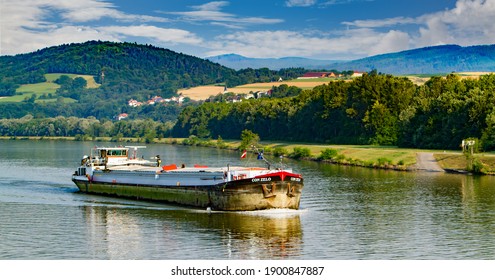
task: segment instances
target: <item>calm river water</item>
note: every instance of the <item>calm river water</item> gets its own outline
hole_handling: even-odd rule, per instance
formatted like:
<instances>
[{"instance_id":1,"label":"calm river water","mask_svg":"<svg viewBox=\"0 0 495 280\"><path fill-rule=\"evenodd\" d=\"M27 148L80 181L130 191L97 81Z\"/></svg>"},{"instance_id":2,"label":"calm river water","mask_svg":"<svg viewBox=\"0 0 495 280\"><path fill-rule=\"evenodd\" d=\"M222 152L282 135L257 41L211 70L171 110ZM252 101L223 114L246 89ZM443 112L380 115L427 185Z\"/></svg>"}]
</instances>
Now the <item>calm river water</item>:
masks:
<instances>
[{"instance_id":1,"label":"calm river water","mask_svg":"<svg viewBox=\"0 0 495 280\"><path fill-rule=\"evenodd\" d=\"M481 177L436 173L411 173L329 165L310 162L289 162L294 170L303 174L305 182L300 210L277 210L233 213L213 212L170 205L81 194L70 179L82 156L88 153L95 143L54 141L16 141L0 140L0 259L106 259L211 259L306 259L343 259L495 259L495 177L485 176ZM229 163L242 165L238 153L207 148L161 145L153 144L142 152L146 157L161 155L163 163L221 165Z\"/></svg>"}]
</instances>

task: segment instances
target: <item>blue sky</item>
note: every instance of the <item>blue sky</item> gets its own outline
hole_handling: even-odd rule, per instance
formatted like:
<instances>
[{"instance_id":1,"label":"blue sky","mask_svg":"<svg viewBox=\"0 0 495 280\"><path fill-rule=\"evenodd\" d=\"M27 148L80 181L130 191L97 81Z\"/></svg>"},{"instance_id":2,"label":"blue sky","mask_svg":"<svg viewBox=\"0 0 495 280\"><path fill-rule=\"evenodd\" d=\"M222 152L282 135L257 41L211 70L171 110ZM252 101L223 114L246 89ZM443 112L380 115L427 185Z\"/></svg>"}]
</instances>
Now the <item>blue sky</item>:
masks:
<instances>
[{"instance_id":1,"label":"blue sky","mask_svg":"<svg viewBox=\"0 0 495 280\"><path fill-rule=\"evenodd\" d=\"M203 58L215 55L235 53L249 57L266 58L275 58L292 56L323 59L354 59L384 53L393 52L433 45L454 44L465 46L495 43L495 0L273 0L238 0L216 1L179 0L1 0L0 5L1 40L0 55L10 55L35 51L42 48L61 44L96 40L150 44Z\"/></svg>"}]
</instances>

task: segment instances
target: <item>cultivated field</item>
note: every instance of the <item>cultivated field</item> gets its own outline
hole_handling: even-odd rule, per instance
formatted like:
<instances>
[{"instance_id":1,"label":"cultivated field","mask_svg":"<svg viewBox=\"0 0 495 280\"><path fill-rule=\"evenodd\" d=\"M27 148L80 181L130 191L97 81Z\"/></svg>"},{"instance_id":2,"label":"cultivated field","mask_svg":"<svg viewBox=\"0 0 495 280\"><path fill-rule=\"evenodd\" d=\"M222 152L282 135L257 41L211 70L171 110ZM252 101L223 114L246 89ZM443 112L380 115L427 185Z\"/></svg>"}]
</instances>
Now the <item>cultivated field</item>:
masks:
<instances>
[{"instance_id":1,"label":"cultivated field","mask_svg":"<svg viewBox=\"0 0 495 280\"><path fill-rule=\"evenodd\" d=\"M187 89L182 89L178 90L178 93L183 95L184 97L188 97L193 100L204 100L213 95L216 95L224 92L224 87L222 86L200 86L196 87Z\"/></svg>"},{"instance_id":2,"label":"cultivated field","mask_svg":"<svg viewBox=\"0 0 495 280\"><path fill-rule=\"evenodd\" d=\"M279 82L261 83L246 84L231 88L227 88L227 92L230 92L238 94L247 94L251 92L262 91L266 91L270 89L274 86L279 86L283 84L287 84L289 86L295 86L304 89L311 89L317 86L328 83L336 80L331 78L327 78L325 79L307 79L303 80L299 79ZM177 93L182 93L183 96L191 98L193 100L203 100L213 95L216 95L224 92L224 86L200 86L196 87L187 89L180 89Z\"/></svg>"},{"instance_id":3,"label":"cultivated field","mask_svg":"<svg viewBox=\"0 0 495 280\"><path fill-rule=\"evenodd\" d=\"M479 77L483 75L492 74L492 72L456 72L453 74L455 74L459 75L461 79L478 79ZM409 76L405 76L412 81L414 83L418 85L422 85L431 78L432 75L407 75ZM439 75L434 75L437 76L445 76L448 74L437 74Z\"/></svg>"}]
</instances>

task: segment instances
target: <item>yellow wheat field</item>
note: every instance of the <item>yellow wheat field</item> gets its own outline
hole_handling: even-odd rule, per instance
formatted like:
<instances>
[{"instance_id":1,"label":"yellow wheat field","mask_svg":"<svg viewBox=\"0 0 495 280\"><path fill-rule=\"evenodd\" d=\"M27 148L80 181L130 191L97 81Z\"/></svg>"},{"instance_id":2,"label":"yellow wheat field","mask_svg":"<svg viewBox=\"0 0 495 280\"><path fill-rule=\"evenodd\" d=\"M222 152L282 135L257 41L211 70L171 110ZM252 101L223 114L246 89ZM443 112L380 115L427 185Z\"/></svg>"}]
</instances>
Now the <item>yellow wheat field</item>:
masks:
<instances>
[{"instance_id":1,"label":"yellow wheat field","mask_svg":"<svg viewBox=\"0 0 495 280\"><path fill-rule=\"evenodd\" d=\"M251 92L261 91L265 91L270 89L274 86L279 86L283 84L287 84L289 86L294 86L299 87L305 89L310 89L323 84L327 84L331 80L323 81L310 81L306 80L300 81L294 80L292 81L273 82L267 83L259 83L247 84L231 88L227 88L227 92L230 92L240 94L247 94ZM224 93L224 86L199 86L194 88L184 89L180 89L178 93L193 100L203 100L213 95L216 95L220 93Z\"/></svg>"}]
</instances>

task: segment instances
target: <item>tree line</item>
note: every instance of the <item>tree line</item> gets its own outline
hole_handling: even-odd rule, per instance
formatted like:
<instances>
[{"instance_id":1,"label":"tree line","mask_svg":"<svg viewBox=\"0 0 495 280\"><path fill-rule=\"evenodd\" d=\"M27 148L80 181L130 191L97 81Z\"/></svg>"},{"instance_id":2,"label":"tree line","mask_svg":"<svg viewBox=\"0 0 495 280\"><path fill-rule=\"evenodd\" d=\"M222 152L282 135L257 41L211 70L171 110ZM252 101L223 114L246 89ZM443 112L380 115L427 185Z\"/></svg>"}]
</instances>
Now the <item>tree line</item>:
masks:
<instances>
[{"instance_id":1,"label":"tree line","mask_svg":"<svg viewBox=\"0 0 495 280\"><path fill-rule=\"evenodd\" d=\"M457 149L464 138L475 138L481 141L481 147L486 151L495 150L495 75L486 75L476 79L464 79L452 73L445 78L435 76L419 87L406 78L380 74L373 72L350 82L338 81L319 86L311 90L303 90L295 97L287 93L294 92L284 85L275 92L284 93L275 97L245 100L237 103L207 102L197 105L186 106L177 110L178 118L166 120L142 119L114 121L93 116L81 117L46 117L36 118L29 114L23 117L0 119L0 136L75 136L89 138L105 136L118 138L133 137L148 139L167 137L187 137L237 139L246 129L255 133L264 140L298 141L335 144L362 144L395 145L403 147L443 149Z\"/></svg>"},{"instance_id":2,"label":"tree line","mask_svg":"<svg viewBox=\"0 0 495 280\"><path fill-rule=\"evenodd\" d=\"M143 139L147 142L151 142L156 138L163 138L167 136L173 125L173 122L168 122L154 121L150 119L128 120L123 120L116 122L108 120L106 121L101 121L93 117L86 118L68 117L61 116L53 118L35 118L30 114L18 119L0 119L0 136L21 137L29 136L48 137L75 137L79 140L89 140L98 137L110 137L117 142L124 137L130 137Z\"/></svg>"},{"instance_id":3,"label":"tree line","mask_svg":"<svg viewBox=\"0 0 495 280\"><path fill-rule=\"evenodd\" d=\"M225 139L238 138L244 129L249 129L265 140L299 141L338 144L362 144L395 145L403 147L446 149L457 149L462 140L470 137L480 139L485 150L495 150L495 75L486 75L476 79L461 79L459 75L450 74L446 78L433 77L421 86L414 85L408 78L381 74L374 71L348 82L337 81L308 90L304 90L298 96L281 98L264 98L236 103L205 103L198 106L187 107L182 110L172 131L172 136L181 137L195 135L201 138L215 138L220 136Z\"/></svg>"}]
</instances>

